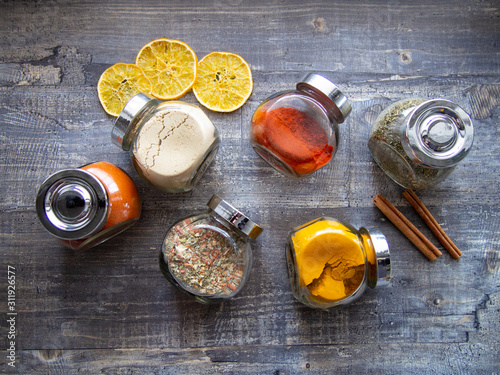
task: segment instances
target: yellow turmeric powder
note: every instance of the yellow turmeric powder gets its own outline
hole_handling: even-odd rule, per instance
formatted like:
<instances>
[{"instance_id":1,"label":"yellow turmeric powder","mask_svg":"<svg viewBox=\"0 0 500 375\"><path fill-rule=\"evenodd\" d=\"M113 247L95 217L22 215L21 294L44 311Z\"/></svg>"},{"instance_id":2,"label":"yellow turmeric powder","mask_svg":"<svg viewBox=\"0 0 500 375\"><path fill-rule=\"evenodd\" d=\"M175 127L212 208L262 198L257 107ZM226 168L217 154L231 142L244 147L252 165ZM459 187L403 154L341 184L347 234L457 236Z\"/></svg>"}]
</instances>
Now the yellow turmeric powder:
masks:
<instances>
[{"instance_id":1,"label":"yellow turmeric powder","mask_svg":"<svg viewBox=\"0 0 500 375\"><path fill-rule=\"evenodd\" d=\"M363 281L365 274L365 255L357 235L351 229L336 221L324 219L305 224L295 232L291 238L293 246L298 273L300 286L306 286L311 294L321 300L334 301L344 299L356 291Z\"/></svg>"}]
</instances>

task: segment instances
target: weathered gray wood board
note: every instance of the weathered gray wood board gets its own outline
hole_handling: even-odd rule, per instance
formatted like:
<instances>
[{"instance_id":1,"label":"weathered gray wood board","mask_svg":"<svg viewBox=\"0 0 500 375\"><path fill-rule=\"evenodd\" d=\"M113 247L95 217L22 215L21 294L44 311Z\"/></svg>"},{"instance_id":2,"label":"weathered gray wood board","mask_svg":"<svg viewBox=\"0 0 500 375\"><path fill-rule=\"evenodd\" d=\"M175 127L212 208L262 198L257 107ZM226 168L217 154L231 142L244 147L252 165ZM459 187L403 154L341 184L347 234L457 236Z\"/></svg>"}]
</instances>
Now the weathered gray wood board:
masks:
<instances>
[{"instance_id":1,"label":"weathered gray wood board","mask_svg":"<svg viewBox=\"0 0 500 375\"><path fill-rule=\"evenodd\" d=\"M267 2L185 1L69 2L4 1L0 5L0 250L1 372L23 374L130 373L193 374L403 373L408 374L500 373L500 279L499 275L500 191L500 6L495 1L443 1ZM238 53L252 66L255 87L249 101L234 113L222 114L206 111L222 135L222 146L216 159L194 191L184 194L163 194L151 188L137 176L126 153L110 143L112 120L99 105L96 88L100 74L115 62L133 62L141 46L158 37L181 39L192 47L200 58L215 49ZM373 162L366 145L370 127L380 110L393 101L412 96L446 98L458 102L473 118L476 133L473 151L443 184L417 192L464 254L457 262L446 253L433 263L426 260L371 203L375 194L383 193L428 236L437 242L402 196L402 189L391 182ZM284 246L289 229L322 215L341 218L357 226L378 226L389 238L394 276L388 288L371 290L351 306L318 312L294 301L287 279ZM254 245L254 267L246 288L235 299L220 305L202 306L174 289L160 274L156 256L167 227L180 217L203 209L214 192L233 203L266 229ZM341 128L340 147L332 163L309 178L293 181L278 174L256 155L248 144L249 121L257 105L273 92L290 89L308 71L322 72L334 81L353 102L353 112ZM36 219L33 204L38 185L53 171L100 160L116 163L134 177L143 198L143 217L135 227L104 244L85 252L68 252L46 233ZM16 267L16 368L8 366L7 268ZM190 92L182 100L197 103Z\"/></svg>"}]
</instances>

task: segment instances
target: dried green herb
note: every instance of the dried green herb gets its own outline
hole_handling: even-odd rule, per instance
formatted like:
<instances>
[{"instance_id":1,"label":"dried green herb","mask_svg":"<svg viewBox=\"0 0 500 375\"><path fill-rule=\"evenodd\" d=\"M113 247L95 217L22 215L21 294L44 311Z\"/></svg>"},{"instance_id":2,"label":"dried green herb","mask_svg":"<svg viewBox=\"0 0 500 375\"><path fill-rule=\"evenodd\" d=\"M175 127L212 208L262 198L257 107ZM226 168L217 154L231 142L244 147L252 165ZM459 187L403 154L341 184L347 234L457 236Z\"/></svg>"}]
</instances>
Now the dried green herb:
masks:
<instances>
[{"instance_id":1,"label":"dried green herb","mask_svg":"<svg viewBox=\"0 0 500 375\"><path fill-rule=\"evenodd\" d=\"M443 179L451 173L452 168L439 169L426 167L413 161L407 154L404 149L401 140L401 128L404 118L403 112L424 102L424 99L404 99L393 104L379 114L371 131L368 145L375 160L385 172L390 177L399 184L407 188L419 189L424 188Z\"/></svg>"}]
</instances>

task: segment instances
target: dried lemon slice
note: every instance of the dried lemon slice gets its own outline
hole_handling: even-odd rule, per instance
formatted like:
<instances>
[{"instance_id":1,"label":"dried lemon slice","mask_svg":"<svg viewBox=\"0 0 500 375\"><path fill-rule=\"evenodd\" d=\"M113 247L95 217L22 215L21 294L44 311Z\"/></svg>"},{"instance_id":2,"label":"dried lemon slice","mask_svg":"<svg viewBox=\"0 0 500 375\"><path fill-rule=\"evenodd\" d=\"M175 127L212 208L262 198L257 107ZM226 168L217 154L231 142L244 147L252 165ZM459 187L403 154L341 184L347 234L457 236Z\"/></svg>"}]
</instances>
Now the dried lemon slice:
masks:
<instances>
[{"instance_id":1,"label":"dried lemon slice","mask_svg":"<svg viewBox=\"0 0 500 375\"><path fill-rule=\"evenodd\" d=\"M151 94L159 99L167 100L179 98L192 88L196 78L196 72L197 58L195 53L186 43L176 40L162 38L154 40L142 47L137 56L136 61L136 65L142 69L147 78L151 81L152 87Z\"/></svg>"},{"instance_id":2,"label":"dried lemon slice","mask_svg":"<svg viewBox=\"0 0 500 375\"><path fill-rule=\"evenodd\" d=\"M251 95L253 87L252 74L249 66L243 58L236 54L216 51L209 54L199 61L197 71L197 78L193 88L193 92L200 103L207 108L214 111L223 112L230 112L235 110L242 106Z\"/></svg>"},{"instance_id":3,"label":"dried lemon slice","mask_svg":"<svg viewBox=\"0 0 500 375\"><path fill-rule=\"evenodd\" d=\"M109 114L114 116L118 116L125 105L131 97L141 92L150 93L151 89L151 83L146 77L141 69L134 64L118 63L104 70L98 82L97 89L99 99L105 111Z\"/></svg>"}]
</instances>

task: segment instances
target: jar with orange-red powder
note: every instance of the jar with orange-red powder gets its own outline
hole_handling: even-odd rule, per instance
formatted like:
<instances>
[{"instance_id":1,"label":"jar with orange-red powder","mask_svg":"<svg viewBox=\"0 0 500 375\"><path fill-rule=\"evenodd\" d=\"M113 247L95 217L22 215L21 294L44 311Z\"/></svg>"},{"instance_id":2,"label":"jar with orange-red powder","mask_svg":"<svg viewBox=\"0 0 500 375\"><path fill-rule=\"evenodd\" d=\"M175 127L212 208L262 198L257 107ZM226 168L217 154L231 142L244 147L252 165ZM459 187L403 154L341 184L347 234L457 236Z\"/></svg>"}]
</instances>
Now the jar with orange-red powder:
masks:
<instances>
[{"instance_id":1,"label":"jar with orange-red powder","mask_svg":"<svg viewBox=\"0 0 500 375\"><path fill-rule=\"evenodd\" d=\"M88 249L97 245L124 231L137 222L141 214L141 201L135 184L125 171L110 163L104 162L97 162L80 167L61 170L51 175L41 184L36 199L36 209L39 220L48 232L61 240L66 247L76 250Z\"/></svg>"},{"instance_id":2,"label":"jar with orange-red powder","mask_svg":"<svg viewBox=\"0 0 500 375\"><path fill-rule=\"evenodd\" d=\"M287 176L294 177L302 177L310 174L329 163L334 156L338 147L339 135L338 124L342 123L349 114L352 108L349 101L336 85L321 75L314 73L309 73L303 80L296 85L296 90L283 91L272 95L260 104L254 113L251 121L250 142L256 153L277 170Z\"/></svg>"}]
</instances>

